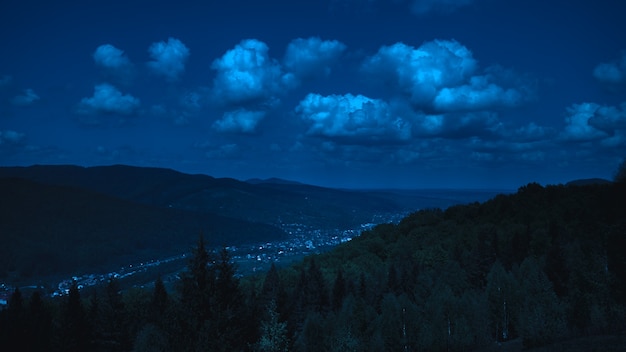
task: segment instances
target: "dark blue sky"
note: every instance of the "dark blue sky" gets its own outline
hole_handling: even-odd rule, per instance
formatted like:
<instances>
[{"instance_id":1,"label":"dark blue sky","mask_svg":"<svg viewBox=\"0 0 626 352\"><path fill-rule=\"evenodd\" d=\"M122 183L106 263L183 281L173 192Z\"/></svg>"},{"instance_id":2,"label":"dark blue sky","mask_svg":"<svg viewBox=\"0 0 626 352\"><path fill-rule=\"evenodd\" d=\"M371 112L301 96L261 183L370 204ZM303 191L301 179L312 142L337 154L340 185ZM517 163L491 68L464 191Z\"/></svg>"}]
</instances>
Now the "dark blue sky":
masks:
<instances>
[{"instance_id":1,"label":"dark blue sky","mask_svg":"<svg viewBox=\"0 0 626 352\"><path fill-rule=\"evenodd\" d=\"M240 179L278 177L320 185L344 187L431 187L516 188L529 182L555 184L586 177L612 178L626 150L626 2L619 0L571 1L510 0L447 0L205 1L7 1L0 3L0 165L62 164L95 165L124 164L173 168L185 172Z\"/></svg>"}]
</instances>

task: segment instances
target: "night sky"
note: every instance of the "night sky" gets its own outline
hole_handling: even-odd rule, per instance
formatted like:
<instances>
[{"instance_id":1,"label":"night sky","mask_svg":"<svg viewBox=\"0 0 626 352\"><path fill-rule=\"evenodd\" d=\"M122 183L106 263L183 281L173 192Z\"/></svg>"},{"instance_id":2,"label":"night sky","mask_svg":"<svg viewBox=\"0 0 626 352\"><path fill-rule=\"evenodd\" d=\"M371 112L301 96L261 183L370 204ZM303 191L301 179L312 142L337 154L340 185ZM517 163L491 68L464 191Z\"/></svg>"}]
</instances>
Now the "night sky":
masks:
<instances>
[{"instance_id":1,"label":"night sky","mask_svg":"<svg viewBox=\"0 0 626 352\"><path fill-rule=\"evenodd\" d=\"M171 168L183 172L241 179L277 177L330 187L441 188L516 188L531 182L557 184L580 178L612 178L626 151L626 0L567 1L533 0L460 0L176 1L51 1L7 0L0 2L0 165L73 164L86 166L120 164Z\"/></svg>"}]
</instances>

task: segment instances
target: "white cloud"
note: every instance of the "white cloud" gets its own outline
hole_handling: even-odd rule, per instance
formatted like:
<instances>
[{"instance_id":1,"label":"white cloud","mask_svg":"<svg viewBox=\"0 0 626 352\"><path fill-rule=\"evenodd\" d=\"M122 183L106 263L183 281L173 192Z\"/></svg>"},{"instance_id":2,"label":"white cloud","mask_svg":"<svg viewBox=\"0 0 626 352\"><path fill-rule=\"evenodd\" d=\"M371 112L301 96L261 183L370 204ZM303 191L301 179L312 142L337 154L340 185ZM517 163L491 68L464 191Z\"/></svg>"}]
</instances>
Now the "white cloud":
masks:
<instances>
[{"instance_id":1,"label":"white cloud","mask_svg":"<svg viewBox=\"0 0 626 352\"><path fill-rule=\"evenodd\" d=\"M221 119L216 121L213 125L215 129L221 132L235 132L250 133L254 132L259 122L265 117L266 113L263 111L251 111L243 109L238 109L238 110L226 112Z\"/></svg>"},{"instance_id":2,"label":"white cloud","mask_svg":"<svg viewBox=\"0 0 626 352\"><path fill-rule=\"evenodd\" d=\"M185 65L190 53L189 49L178 39L169 37L167 42L163 41L154 43L148 49L152 61L148 62L148 67L158 74L164 76L167 80L172 81L178 80L185 69Z\"/></svg>"},{"instance_id":3,"label":"white cloud","mask_svg":"<svg viewBox=\"0 0 626 352\"><path fill-rule=\"evenodd\" d=\"M400 141L407 141L411 136L411 125L406 121L392 113L388 104L381 100L373 99L360 95L351 94L322 96L318 94L309 94L296 106L296 111L302 119L312 123L308 134L340 139L345 139L353 143L362 143Z\"/></svg>"},{"instance_id":4,"label":"white cloud","mask_svg":"<svg viewBox=\"0 0 626 352\"><path fill-rule=\"evenodd\" d=\"M454 111L489 110L495 108L514 107L531 99L533 95L533 89L528 79L497 66L488 67L481 73L478 69L478 64L470 50L455 40L437 40L426 42L417 48L402 43L381 47L376 54L365 60L362 69L373 78L388 84L390 88L406 96L414 106L425 110Z\"/></svg>"},{"instance_id":5,"label":"white cloud","mask_svg":"<svg viewBox=\"0 0 626 352\"><path fill-rule=\"evenodd\" d=\"M0 145L7 144L17 144L23 141L25 135L22 133L17 132L12 130L7 130L1 131L0 129Z\"/></svg>"},{"instance_id":6,"label":"white cloud","mask_svg":"<svg viewBox=\"0 0 626 352\"><path fill-rule=\"evenodd\" d=\"M331 72L331 67L346 49L346 45L336 40L322 40L318 37L312 37L307 39L299 38L291 41L287 47L284 62L285 68L300 77L307 77L319 74L327 75Z\"/></svg>"},{"instance_id":7,"label":"white cloud","mask_svg":"<svg viewBox=\"0 0 626 352\"><path fill-rule=\"evenodd\" d=\"M449 13L454 11L462 7L472 4L474 0L412 0L411 9L415 14L422 15L433 12L444 13Z\"/></svg>"},{"instance_id":8,"label":"white cloud","mask_svg":"<svg viewBox=\"0 0 626 352\"><path fill-rule=\"evenodd\" d=\"M487 76L475 76L470 79L469 84L450 88L442 88L438 93L434 100L434 107L439 110L449 111L460 110L476 110L487 109L498 106L509 107L518 106L523 99L522 95L516 89L505 89L493 83L489 82Z\"/></svg>"},{"instance_id":9,"label":"white cloud","mask_svg":"<svg viewBox=\"0 0 626 352\"><path fill-rule=\"evenodd\" d=\"M436 40L422 44L418 49L402 43L397 43L391 46L382 46L376 54L365 61L363 68L365 72L380 77L397 89L409 95L412 102L419 104L430 103L442 88L456 86L462 84L476 72L477 64L470 50L456 41Z\"/></svg>"},{"instance_id":10,"label":"white cloud","mask_svg":"<svg viewBox=\"0 0 626 352\"><path fill-rule=\"evenodd\" d=\"M602 63L596 66L593 71L593 76L600 81L604 83L615 84L626 83L626 51L623 51L619 59L609 63Z\"/></svg>"},{"instance_id":11,"label":"white cloud","mask_svg":"<svg viewBox=\"0 0 626 352\"><path fill-rule=\"evenodd\" d=\"M212 68L218 72L214 82L214 95L217 101L224 102L228 104L257 103L268 105L274 104L277 99L276 95L281 94L296 84L293 74L284 74L278 62L269 56L269 47L264 43L255 39L246 39L237 44L233 49L229 50L221 57L213 61Z\"/></svg>"},{"instance_id":12,"label":"white cloud","mask_svg":"<svg viewBox=\"0 0 626 352\"><path fill-rule=\"evenodd\" d=\"M39 100L40 100L40 97L31 89L27 89L25 90L24 90L23 94L15 96L12 100L12 104L19 106L26 106L30 105Z\"/></svg>"},{"instance_id":13,"label":"white cloud","mask_svg":"<svg viewBox=\"0 0 626 352\"><path fill-rule=\"evenodd\" d=\"M123 69L133 65L123 51L110 44L103 44L98 47L95 51L93 55L94 60L97 65L109 69Z\"/></svg>"},{"instance_id":14,"label":"white cloud","mask_svg":"<svg viewBox=\"0 0 626 352\"><path fill-rule=\"evenodd\" d=\"M601 106L593 103L595 111L588 121L588 124L599 130L612 134L617 130L626 130L626 102L617 107L613 106Z\"/></svg>"},{"instance_id":15,"label":"white cloud","mask_svg":"<svg viewBox=\"0 0 626 352\"><path fill-rule=\"evenodd\" d=\"M96 65L102 68L106 78L111 79L119 83L126 84L130 84L135 75L134 66L129 59L124 53L123 51L110 44L103 44L96 49L93 56Z\"/></svg>"},{"instance_id":16,"label":"white cloud","mask_svg":"<svg viewBox=\"0 0 626 352\"><path fill-rule=\"evenodd\" d=\"M128 115L132 114L136 111L140 104L140 100L130 95L124 95L112 85L105 83L94 86L94 95L91 97L83 98L78 105L77 112L81 114L110 113L114 113Z\"/></svg>"},{"instance_id":17,"label":"white cloud","mask_svg":"<svg viewBox=\"0 0 626 352\"><path fill-rule=\"evenodd\" d=\"M590 141L600 139L607 137L606 133L592 126L589 121L594 115L599 107L599 105L594 103L584 103L580 104L575 104L566 109L568 115L565 120L566 121L566 125L560 136L563 140L570 141Z\"/></svg>"},{"instance_id":18,"label":"white cloud","mask_svg":"<svg viewBox=\"0 0 626 352\"><path fill-rule=\"evenodd\" d=\"M573 105L567 109L566 126L559 136L566 141L586 142L600 140L600 144L607 147L614 147L626 144L626 103L622 103L619 107L611 106L604 106L594 103L584 103Z\"/></svg>"}]
</instances>

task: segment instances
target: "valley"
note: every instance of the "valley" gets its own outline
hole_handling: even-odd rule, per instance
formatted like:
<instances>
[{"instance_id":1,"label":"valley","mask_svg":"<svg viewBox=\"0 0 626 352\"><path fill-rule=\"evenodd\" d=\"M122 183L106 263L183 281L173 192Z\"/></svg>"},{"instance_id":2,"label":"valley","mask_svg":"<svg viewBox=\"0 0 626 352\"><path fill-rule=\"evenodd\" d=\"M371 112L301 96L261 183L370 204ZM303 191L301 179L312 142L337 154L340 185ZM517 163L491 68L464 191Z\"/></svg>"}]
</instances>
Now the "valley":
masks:
<instances>
[{"instance_id":1,"label":"valley","mask_svg":"<svg viewBox=\"0 0 626 352\"><path fill-rule=\"evenodd\" d=\"M242 181L231 179L218 179L204 175L189 175L166 169L132 167L121 165L86 168L68 165L55 166L0 167L0 190L4 196L0 200L0 240L4 245L0 250L0 282L8 293L15 287L38 288L52 295L62 295L74 279L83 287L98 286L114 276L126 287L150 285L159 276L173 279L186 265L188 252L201 234L213 250L227 247L238 269L238 276L267 271L272 262L280 265L297 261L310 254L323 252L354 237L378 224L398 222L404 216L419 209L444 208L452 205L482 201L509 190L358 190L332 189L275 179Z\"/></svg>"}]
</instances>

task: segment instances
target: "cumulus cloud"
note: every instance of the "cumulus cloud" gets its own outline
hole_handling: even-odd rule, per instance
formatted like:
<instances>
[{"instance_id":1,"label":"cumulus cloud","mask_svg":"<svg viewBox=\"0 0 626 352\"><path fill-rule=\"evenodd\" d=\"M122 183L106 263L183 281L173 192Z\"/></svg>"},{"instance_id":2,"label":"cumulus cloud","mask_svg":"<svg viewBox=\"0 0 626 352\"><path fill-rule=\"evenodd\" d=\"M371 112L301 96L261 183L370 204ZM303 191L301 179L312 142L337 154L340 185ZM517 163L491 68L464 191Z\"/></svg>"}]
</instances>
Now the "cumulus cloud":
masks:
<instances>
[{"instance_id":1,"label":"cumulus cloud","mask_svg":"<svg viewBox=\"0 0 626 352\"><path fill-rule=\"evenodd\" d=\"M619 107L613 106L605 106L594 103L584 103L571 105L567 110L566 125L560 136L564 141L587 142L599 140L601 145L609 147L613 147L626 144L626 112L626 103L622 103Z\"/></svg>"},{"instance_id":2,"label":"cumulus cloud","mask_svg":"<svg viewBox=\"0 0 626 352\"><path fill-rule=\"evenodd\" d=\"M152 59L147 65L155 73L163 76L170 81L174 81L178 80L185 69L185 65L190 53L189 49L179 39L173 38L168 38L167 42L162 41L153 43L148 50L149 54Z\"/></svg>"},{"instance_id":3,"label":"cumulus cloud","mask_svg":"<svg viewBox=\"0 0 626 352\"><path fill-rule=\"evenodd\" d=\"M595 111L588 121L589 125L597 129L605 132L611 134L618 130L626 130L626 103L622 103L619 107L611 106L602 106L595 104L593 104Z\"/></svg>"},{"instance_id":4,"label":"cumulus cloud","mask_svg":"<svg viewBox=\"0 0 626 352\"><path fill-rule=\"evenodd\" d=\"M94 60L97 66L101 67L109 78L112 78L122 83L130 83L134 74L134 66L123 51L110 44L103 44L96 49L93 55Z\"/></svg>"},{"instance_id":5,"label":"cumulus cloud","mask_svg":"<svg viewBox=\"0 0 626 352\"><path fill-rule=\"evenodd\" d=\"M127 115L134 114L140 105L140 100L128 94L124 95L112 85L105 83L94 86L94 96L83 98L78 105L77 112L81 114L111 113Z\"/></svg>"},{"instance_id":6,"label":"cumulus cloud","mask_svg":"<svg viewBox=\"0 0 626 352\"><path fill-rule=\"evenodd\" d=\"M14 105L19 106L27 106L32 104L41 99L40 98L32 89L27 89L23 91L23 94L18 95L14 97L11 101Z\"/></svg>"},{"instance_id":7,"label":"cumulus cloud","mask_svg":"<svg viewBox=\"0 0 626 352\"><path fill-rule=\"evenodd\" d=\"M411 4L411 9L414 13L418 15L422 15L433 12L440 13L448 13L453 12L461 8L472 4L475 0L413 0Z\"/></svg>"},{"instance_id":8,"label":"cumulus cloud","mask_svg":"<svg viewBox=\"0 0 626 352\"><path fill-rule=\"evenodd\" d=\"M600 139L607 137L608 134L596 128L589 123L590 119L593 118L600 105L593 103L583 103L581 104L574 104L566 110L568 115L565 120L566 125L560 136L563 139L567 141L590 141Z\"/></svg>"},{"instance_id":9,"label":"cumulus cloud","mask_svg":"<svg viewBox=\"0 0 626 352\"><path fill-rule=\"evenodd\" d=\"M438 93L434 100L434 107L439 110L475 110L486 109L500 106L507 107L512 107L520 104L523 98L520 92L514 89L505 89L493 83L489 82L487 76L475 76L471 78L469 83L461 86L448 88L442 88Z\"/></svg>"},{"instance_id":10,"label":"cumulus cloud","mask_svg":"<svg viewBox=\"0 0 626 352\"><path fill-rule=\"evenodd\" d=\"M255 39L246 39L237 44L234 48L229 50L221 57L213 61L211 68L218 72L214 81L214 95L217 100L231 104L253 103L274 104L277 99L276 95L281 94L295 85L295 78L293 74L283 73L280 64L269 56L269 48L265 43Z\"/></svg>"},{"instance_id":11,"label":"cumulus cloud","mask_svg":"<svg viewBox=\"0 0 626 352\"><path fill-rule=\"evenodd\" d=\"M426 42L417 48L401 43L381 47L377 53L364 61L361 69L376 80L384 81L391 89L404 94L414 106L427 110L434 110L442 112L451 111L489 110L495 108L514 107L532 98L532 86L524 79L511 71L496 66L488 67L480 73L477 63L470 50L455 40L437 40Z\"/></svg>"},{"instance_id":12,"label":"cumulus cloud","mask_svg":"<svg viewBox=\"0 0 626 352\"><path fill-rule=\"evenodd\" d=\"M336 40L322 40L318 37L312 37L307 39L299 38L291 41L287 47L284 62L286 69L300 77L308 77L319 74L328 75L331 71L331 67L346 49L346 45Z\"/></svg>"},{"instance_id":13,"label":"cumulus cloud","mask_svg":"<svg viewBox=\"0 0 626 352\"><path fill-rule=\"evenodd\" d=\"M622 51L621 58L609 63L602 63L596 66L593 71L593 76L601 82L611 84L620 84L626 82L626 51Z\"/></svg>"},{"instance_id":14,"label":"cumulus cloud","mask_svg":"<svg viewBox=\"0 0 626 352\"><path fill-rule=\"evenodd\" d=\"M382 46L376 54L365 61L362 68L365 72L381 78L397 89L409 94L412 101L419 104L429 103L436 97L439 90L445 87L453 87L461 84L474 74L477 68L477 63L469 49L454 40L436 40L422 44L418 49L402 43L397 43L391 46Z\"/></svg>"},{"instance_id":15,"label":"cumulus cloud","mask_svg":"<svg viewBox=\"0 0 626 352\"><path fill-rule=\"evenodd\" d=\"M109 69L122 69L132 65L130 61L123 51L110 44L103 44L98 47L95 51L93 55L94 60L97 65Z\"/></svg>"},{"instance_id":16,"label":"cumulus cloud","mask_svg":"<svg viewBox=\"0 0 626 352\"><path fill-rule=\"evenodd\" d=\"M388 104L381 100L368 98L362 95L351 95L353 94L324 96L317 94L308 94L299 104L296 108L296 112L302 119L311 123L308 134L322 136L341 140L345 139L352 143L363 143L397 141L407 141L411 136L411 124L392 113Z\"/></svg>"},{"instance_id":17,"label":"cumulus cloud","mask_svg":"<svg viewBox=\"0 0 626 352\"><path fill-rule=\"evenodd\" d=\"M213 125L215 129L221 132L233 132L250 133L254 132L259 122L265 117L266 113L263 111L251 111L243 109L238 109L238 110L226 112L221 119L216 121Z\"/></svg>"}]
</instances>

